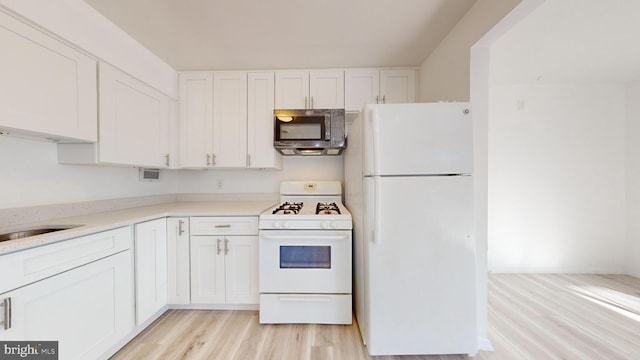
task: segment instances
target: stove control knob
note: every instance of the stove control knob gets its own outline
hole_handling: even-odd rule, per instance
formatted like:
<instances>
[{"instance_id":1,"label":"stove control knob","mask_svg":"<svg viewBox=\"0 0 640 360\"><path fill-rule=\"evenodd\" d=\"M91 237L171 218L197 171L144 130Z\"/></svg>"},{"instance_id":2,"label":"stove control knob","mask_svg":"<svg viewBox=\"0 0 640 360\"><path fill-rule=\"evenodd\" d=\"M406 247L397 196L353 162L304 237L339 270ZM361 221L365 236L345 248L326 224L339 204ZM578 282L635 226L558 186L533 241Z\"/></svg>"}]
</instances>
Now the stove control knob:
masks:
<instances>
[{"instance_id":1,"label":"stove control knob","mask_svg":"<svg viewBox=\"0 0 640 360\"><path fill-rule=\"evenodd\" d=\"M327 229L329 227L329 223L324 221L320 223L320 227L324 229Z\"/></svg>"},{"instance_id":2,"label":"stove control knob","mask_svg":"<svg viewBox=\"0 0 640 360\"><path fill-rule=\"evenodd\" d=\"M275 222L272 224L273 228L276 228L277 229L281 227L281 224L279 222Z\"/></svg>"},{"instance_id":3,"label":"stove control knob","mask_svg":"<svg viewBox=\"0 0 640 360\"><path fill-rule=\"evenodd\" d=\"M282 226L283 228L288 229L290 226L291 225L287 222L284 222Z\"/></svg>"},{"instance_id":4,"label":"stove control knob","mask_svg":"<svg viewBox=\"0 0 640 360\"><path fill-rule=\"evenodd\" d=\"M334 222L331 222L330 227L334 229L335 229L339 226Z\"/></svg>"}]
</instances>

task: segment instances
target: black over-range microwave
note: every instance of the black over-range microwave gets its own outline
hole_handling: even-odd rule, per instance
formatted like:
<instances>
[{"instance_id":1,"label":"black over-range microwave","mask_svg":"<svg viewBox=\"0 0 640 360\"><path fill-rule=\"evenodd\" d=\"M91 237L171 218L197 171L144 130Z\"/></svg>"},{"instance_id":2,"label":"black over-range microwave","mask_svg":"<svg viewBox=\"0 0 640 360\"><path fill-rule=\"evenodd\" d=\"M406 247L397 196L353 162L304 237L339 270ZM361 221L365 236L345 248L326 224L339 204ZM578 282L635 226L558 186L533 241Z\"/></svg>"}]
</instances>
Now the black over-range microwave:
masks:
<instances>
[{"instance_id":1,"label":"black over-range microwave","mask_svg":"<svg viewBox=\"0 0 640 360\"><path fill-rule=\"evenodd\" d=\"M345 109L275 109L274 114L274 148L284 155L340 155L346 146L345 129Z\"/></svg>"}]
</instances>

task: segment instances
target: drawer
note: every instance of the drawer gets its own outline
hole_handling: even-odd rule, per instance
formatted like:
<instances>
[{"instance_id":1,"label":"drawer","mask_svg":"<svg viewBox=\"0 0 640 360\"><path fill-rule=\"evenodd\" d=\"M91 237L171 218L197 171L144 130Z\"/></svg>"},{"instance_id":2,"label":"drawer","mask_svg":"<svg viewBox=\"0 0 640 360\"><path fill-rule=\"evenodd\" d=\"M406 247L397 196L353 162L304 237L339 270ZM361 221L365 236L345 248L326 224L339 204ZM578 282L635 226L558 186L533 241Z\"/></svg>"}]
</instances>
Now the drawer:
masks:
<instances>
[{"instance_id":1,"label":"drawer","mask_svg":"<svg viewBox=\"0 0 640 360\"><path fill-rule=\"evenodd\" d=\"M0 271L3 275L0 279L0 294L11 290L60 273L96 260L132 248L132 232L131 227L124 227L59 242L35 248L0 256Z\"/></svg>"},{"instance_id":2,"label":"drawer","mask_svg":"<svg viewBox=\"0 0 640 360\"><path fill-rule=\"evenodd\" d=\"M223 216L217 217L190 217L190 235L258 235L258 216L229 217Z\"/></svg>"},{"instance_id":3,"label":"drawer","mask_svg":"<svg viewBox=\"0 0 640 360\"><path fill-rule=\"evenodd\" d=\"M261 324L272 323L305 323L328 324L352 324L352 298L351 294L260 294L260 308L259 315Z\"/></svg>"}]
</instances>

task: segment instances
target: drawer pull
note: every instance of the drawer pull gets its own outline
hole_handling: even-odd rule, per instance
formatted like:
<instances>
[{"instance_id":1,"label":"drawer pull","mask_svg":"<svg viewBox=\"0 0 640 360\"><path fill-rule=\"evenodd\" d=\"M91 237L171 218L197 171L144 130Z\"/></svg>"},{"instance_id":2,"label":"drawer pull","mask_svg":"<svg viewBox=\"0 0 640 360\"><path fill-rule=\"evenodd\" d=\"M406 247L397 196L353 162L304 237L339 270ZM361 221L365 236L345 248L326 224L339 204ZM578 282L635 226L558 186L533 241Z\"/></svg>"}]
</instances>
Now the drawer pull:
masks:
<instances>
[{"instance_id":1,"label":"drawer pull","mask_svg":"<svg viewBox=\"0 0 640 360\"><path fill-rule=\"evenodd\" d=\"M0 302L0 306L4 307L4 320L0 322L0 324L2 324L4 329L6 330L10 329L12 325L11 320L11 315L12 311L11 306L11 297L9 297L4 299L3 300L1 304Z\"/></svg>"},{"instance_id":2,"label":"drawer pull","mask_svg":"<svg viewBox=\"0 0 640 360\"><path fill-rule=\"evenodd\" d=\"M214 228L231 228L231 225L229 224L223 224L219 225L215 225Z\"/></svg>"}]
</instances>

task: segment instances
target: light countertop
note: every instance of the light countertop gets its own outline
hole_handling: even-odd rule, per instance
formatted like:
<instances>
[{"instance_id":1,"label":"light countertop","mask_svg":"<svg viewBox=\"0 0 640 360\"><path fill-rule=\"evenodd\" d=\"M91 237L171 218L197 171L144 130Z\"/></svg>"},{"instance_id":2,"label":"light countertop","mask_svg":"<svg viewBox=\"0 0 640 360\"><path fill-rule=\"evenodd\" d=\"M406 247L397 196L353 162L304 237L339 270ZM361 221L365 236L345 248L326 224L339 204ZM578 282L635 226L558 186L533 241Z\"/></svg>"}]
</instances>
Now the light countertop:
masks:
<instances>
[{"instance_id":1,"label":"light countertop","mask_svg":"<svg viewBox=\"0 0 640 360\"><path fill-rule=\"evenodd\" d=\"M77 237L164 217L220 216L257 216L265 210L276 205L274 201L197 201L193 202L176 202L145 206L79 216L68 217L33 223L25 224L16 230L35 227L48 226L78 226L68 229L25 238L0 242L0 255L66 240Z\"/></svg>"}]
</instances>

